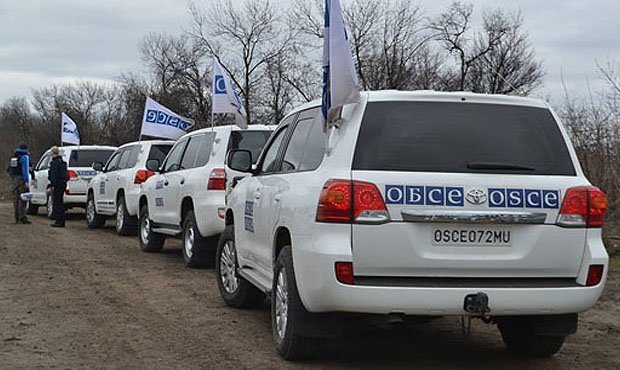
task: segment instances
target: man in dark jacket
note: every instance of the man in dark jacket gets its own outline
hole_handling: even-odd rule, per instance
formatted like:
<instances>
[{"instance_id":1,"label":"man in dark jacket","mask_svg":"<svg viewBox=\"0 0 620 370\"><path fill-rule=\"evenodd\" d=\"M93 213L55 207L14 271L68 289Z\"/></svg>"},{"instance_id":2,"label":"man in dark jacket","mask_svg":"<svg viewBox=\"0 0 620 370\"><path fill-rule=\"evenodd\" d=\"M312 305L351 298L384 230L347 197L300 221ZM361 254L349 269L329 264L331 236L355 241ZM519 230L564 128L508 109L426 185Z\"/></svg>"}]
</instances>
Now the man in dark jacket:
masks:
<instances>
[{"instance_id":1,"label":"man in dark jacket","mask_svg":"<svg viewBox=\"0 0 620 370\"><path fill-rule=\"evenodd\" d=\"M26 212L26 202L21 199L21 194L29 192L29 172L30 162L28 148L26 144L22 144L15 151L13 156L10 161L9 167L7 170L12 178L12 191L15 223L22 224L30 224L31 222L27 219Z\"/></svg>"},{"instance_id":2,"label":"man in dark jacket","mask_svg":"<svg viewBox=\"0 0 620 370\"><path fill-rule=\"evenodd\" d=\"M58 147L53 147L51 150L52 158L48 175L49 181L49 187L52 192L52 218L56 221L50 226L57 227L65 227L65 216L64 195L66 188L68 179L67 170L67 165L60 154Z\"/></svg>"}]
</instances>

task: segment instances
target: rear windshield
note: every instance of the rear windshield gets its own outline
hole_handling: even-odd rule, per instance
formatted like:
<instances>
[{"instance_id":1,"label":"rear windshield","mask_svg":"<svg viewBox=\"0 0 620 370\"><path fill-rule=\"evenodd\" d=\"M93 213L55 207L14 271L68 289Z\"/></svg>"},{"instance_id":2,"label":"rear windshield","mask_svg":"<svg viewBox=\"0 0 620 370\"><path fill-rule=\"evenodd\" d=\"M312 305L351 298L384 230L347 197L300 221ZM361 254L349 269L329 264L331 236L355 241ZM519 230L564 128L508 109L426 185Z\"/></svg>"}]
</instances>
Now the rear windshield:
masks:
<instances>
[{"instance_id":1,"label":"rear windshield","mask_svg":"<svg viewBox=\"0 0 620 370\"><path fill-rule=\"evenodd\" d=\"M69 167L91 167L94 162L106 163L108 159L115 150L109 150L103 149L101 150L72 150L70 156L69 163Z\"/></svg>"},{"instance_id":2,"label":"rear windshield","mask_svg":"<svg viewBox=\"0 0 620 370\"><path fill-rule=\"evenodd\" d=\"M162 164L166 156L172 147L172 144L167 144L165 145L152 145L147 160L156 160L160 161L158 162Z\"/></svg>"},{"instance_id":3,"label":"rear windshield","mask_svg":"<svg viewBox=\"0 0 620 370\"><path fill-rule=\"evenodd\" d=\"M260 153L267 140L271 134L271 131L232 131L230 141L228 147L228 151L235 149L246 149L250 151L255 162L258 158Z\"/></svg>"},{"instance_id":4,"label":"rear windshield","mask_svg":"<svg viewBox=\"0 0 620 370\"><path fill-rule=\"evenodd\" d=\"M542 108L471 103L419 102L375 102L368 103L358 138L353 165L353 170L381 170L459 173L485 173L575 176L575 171L564 139L550 111Z\"/></svg>"}]
</instances>

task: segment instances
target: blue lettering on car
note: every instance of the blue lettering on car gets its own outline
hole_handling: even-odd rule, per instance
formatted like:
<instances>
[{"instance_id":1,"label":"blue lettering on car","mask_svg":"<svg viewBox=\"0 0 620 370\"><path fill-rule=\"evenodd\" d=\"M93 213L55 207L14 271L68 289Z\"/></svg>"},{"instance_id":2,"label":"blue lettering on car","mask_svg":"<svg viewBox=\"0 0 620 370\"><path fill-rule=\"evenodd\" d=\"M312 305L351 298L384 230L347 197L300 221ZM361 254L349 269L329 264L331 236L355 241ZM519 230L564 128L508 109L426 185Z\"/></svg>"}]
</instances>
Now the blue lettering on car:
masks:
<instances>
[{"instance_id":1,"label":"blue lettering on car","mask_svg":"<svg viewBox=\"0 0 620 370\"><path fill-rule=\"evenodd\" d=\"M254 232L253 223L253 210L254 202L252 201L246 201L245 203L244 216L244 226L245 230L253 233Z\"/></svg>"},{"instance_id":2,"label":"blue lettering on car","mask_svg":"<svg viewBox=\"0 0 620 370\"><path fill-rule=\"evenodd\" d=\"M162 207L164 206L164 202L163 198L155 198L155 203L156 207Z\"/></svg>"},{"instance_id":3,"label":"blue lettering on car","mask_svg":"<svg viewBox=\"0 0 620 370\"><path fill-rule=\"evenodd\" d=\"M387 185L385 185L385 198L386 204L419 205L432 205L437 206L460 207L464 207L464 187L421 186Z\"/></svg>"}]
</instances>

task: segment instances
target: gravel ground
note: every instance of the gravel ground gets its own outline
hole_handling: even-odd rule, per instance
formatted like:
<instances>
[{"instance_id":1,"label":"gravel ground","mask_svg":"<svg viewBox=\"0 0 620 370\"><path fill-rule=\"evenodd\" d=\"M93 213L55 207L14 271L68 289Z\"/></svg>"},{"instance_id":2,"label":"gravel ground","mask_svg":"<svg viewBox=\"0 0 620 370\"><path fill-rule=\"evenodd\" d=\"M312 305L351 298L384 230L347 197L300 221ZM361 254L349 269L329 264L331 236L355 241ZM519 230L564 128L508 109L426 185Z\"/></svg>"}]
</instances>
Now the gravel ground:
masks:
<instances>
[{"instance_id":1,"label":"gravel ground","mask_svg":"<svg viewBox=\"0 0 620 370\"><path fill-rule=\"evenodd\" d=\"M595 307L581 316L579 333L570 337L560 353L552 359L528 360L512 356L506 352L495 327L474 320L470 338L463 338L459 318L446 318L400 330L381 328L365 323L356 324L344 339L326 342L317 360L297 365L282 361L276 354L271 334L268 307L251 310L235 310L226 307L219 296L213 271L185 269L178 241L169 241L161 254L147 254L140 252L136 237L118 237L112 227L100 230L88 230L80 212L71 213L66 229L52 229L42 216L32 217L33 225L13 225L11 204L0 202L0 357L0 368L171 368L285 368L299 366L315 368L429 368L452 369L479 368L527 369L620 369L620 277L620 260L615 257L604 297Z\"/></svg>"}]
</instances>

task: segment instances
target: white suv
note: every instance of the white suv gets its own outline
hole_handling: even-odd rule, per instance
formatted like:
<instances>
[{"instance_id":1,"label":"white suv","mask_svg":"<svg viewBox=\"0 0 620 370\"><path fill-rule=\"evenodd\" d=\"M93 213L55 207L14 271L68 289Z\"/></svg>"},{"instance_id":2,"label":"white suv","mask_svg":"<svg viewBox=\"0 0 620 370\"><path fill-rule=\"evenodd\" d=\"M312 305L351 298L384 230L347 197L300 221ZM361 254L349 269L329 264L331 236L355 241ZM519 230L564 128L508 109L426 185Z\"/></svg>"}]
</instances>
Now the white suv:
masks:
<instances>
[{"instance_id":1,"label":"white suv","mask_svg":"<svg viewBox=\"0 0 620 370\"><path fill-rule=\"evenodd\" d=\"M105 162L117 148L109 146L83 145L85 146L74 146L60 147L59 151L64 160L67 164L69 181L67 183L67 188L64 197L64 203L67 208L78 207L85 207L87 184L98 173L93 167L94 162ZM37 164L34 169L34 175L30 184L30 188L33 195L32 199L29 203L28 208L28 214L37 214L39 206L46 206L46 213L49 218L52 214L52 203L51 196L48 196L46 191L49 183L48 176L49 167L52 158L51 149L45 152Z\"/></svg>"},{"instance_id":2,"label":"white suv","mask_svg":"<svg viewBox=\"0 0 620 370\"><path fill-rule=\"evenodd\" d=\"M92 179L88 185L88 191L86 213L86 221L89 228L98 228L104 226L107 218L116 216L116 230L119 235L128 235L137 227L138 202L141 186L154 172L146 168L147 162L154 161L156 165L161 163L175 142L158 140L134 142L123 145L111 156L105 166L100 162L94 164L94 168L102 172Z\"/></svg>"},{"instance_id":3,"label":"white suv","mask_svg":"<svg viewBox=\"0 0 620 370\"><path fill-rule=\"evenodd\" d=\"M592 307L603 291L609 261L600 235L606 209L606 196L585 178L565 130L547 103L527 98L456 93L382 91L363 93L361 103L347 106L326 139L318 102L306 105L287 116L275 131L256 165L250 168L251 154L242 150L229 153L229 167L252 174L237 183L227 199L226 226L215 255L220 293L227 304L236 307L252 306L270 292L273 333L279 354L288 360L312 356L319 342L317 338L330 334L344 322L338 318L347 313L384 315L391 322L403 321L408 316L464 315L496 323L509 350L533 356L550 356L559 350L566 336L576 331L578 313Z\"/></svg>"},{"instance_id":4,"label":"white suv","mask_svg":"<svg viewBox=\"0 0 620 370\"><path fill-rule=\"evenodd\" d=\"M259 125L251 125L244 130L234 126L222 126L194 131L180 138L171 150L160 168L152 166L148 169L158 172L143 184L139 202L140 229L139 238L141 249L147 252L159 252L163 247L166 236L181 236L183 240L183 255L186 264L191 267L203 267L213 264L215 249L219 235L224 229L224 212L226 179L224 166L226 154L230 149L246 149L257 155L269 137L273 129L269 126Z\"/></svg>"}]
</instances>

